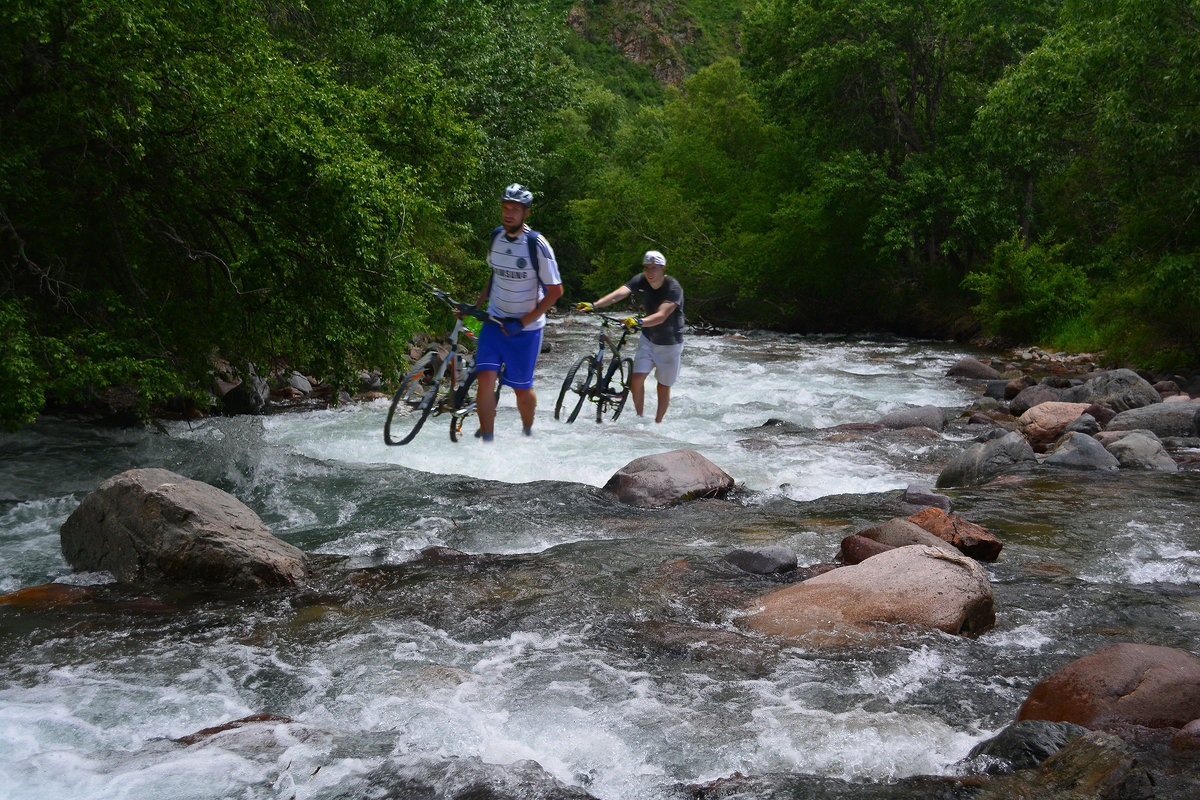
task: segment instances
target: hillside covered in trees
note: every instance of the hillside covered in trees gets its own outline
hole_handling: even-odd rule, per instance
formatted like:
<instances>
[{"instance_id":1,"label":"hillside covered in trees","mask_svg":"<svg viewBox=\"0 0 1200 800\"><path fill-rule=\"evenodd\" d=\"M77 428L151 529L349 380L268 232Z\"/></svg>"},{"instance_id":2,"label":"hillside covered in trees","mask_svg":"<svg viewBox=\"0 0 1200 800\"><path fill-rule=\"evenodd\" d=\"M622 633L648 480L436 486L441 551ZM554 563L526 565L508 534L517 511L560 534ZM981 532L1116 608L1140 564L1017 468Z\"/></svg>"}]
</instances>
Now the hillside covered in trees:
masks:
<instances>
[{"instance_id":1,"label":"hillside covered in trees","mask_svg":"<svg viewBox=\"0 0 1200 800\"><path fill-rule=\"evenodd\" d=\"M428 322L421 280L444 284L469 297L484 280L483 248L503 185L518 180L535 191L533 223L557 249L569 299L590 299L634 274L643 250L660 249L687 290L689 317L715 324L811 332L883 331L938 336L985 334L1070 349L1105 349L1112 359L1166 367L1200 364L1200 2L1190 0L1041 1L721 0L309 0L305 3L12 0L0 28L0 328L0 419L12 429L51 404L77 400L111 384L134 386L144 406L182 395L202 404L214 356L240 367L288 364L347 386L359 369L402 370L411 336Z\"/></svg>"}]
</instances>

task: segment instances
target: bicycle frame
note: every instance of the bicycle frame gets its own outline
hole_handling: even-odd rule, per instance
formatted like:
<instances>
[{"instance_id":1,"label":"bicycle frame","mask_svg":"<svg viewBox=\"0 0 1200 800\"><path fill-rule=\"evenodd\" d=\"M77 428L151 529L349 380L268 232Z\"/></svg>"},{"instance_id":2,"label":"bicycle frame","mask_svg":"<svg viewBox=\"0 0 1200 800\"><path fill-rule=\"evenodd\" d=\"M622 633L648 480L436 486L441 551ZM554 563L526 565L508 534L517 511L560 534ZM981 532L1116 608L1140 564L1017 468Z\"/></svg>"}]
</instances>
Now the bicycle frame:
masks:
<instances>
[{"instance_id":1,"label":"bicycle frame","mask_svg":"<svg viewBox=\"0 0 1200 800\"><path fill-rule=\"evenodd\" d=\"M442 347L435 344L428 347L405 375L391 402L384 429L384 443L394 446L407 444L415 437L429 416L448 412L452 415L450 433L451 441L457 441L464 418L475 411L475 399L469 391L475 382L474 354L460 349L460 334L474 339L474 334L464 325L464 315L499 323L489 315L469 304L454 300L448 293L428 284L423 284L429 292L456 312L455 323L447 337L449 348L445 355L441 355ZM392 438L392 427L397 418L396 411L402 405L407 407L415 421L410 432L399 440Z\"/></svg>"}]
</instances>

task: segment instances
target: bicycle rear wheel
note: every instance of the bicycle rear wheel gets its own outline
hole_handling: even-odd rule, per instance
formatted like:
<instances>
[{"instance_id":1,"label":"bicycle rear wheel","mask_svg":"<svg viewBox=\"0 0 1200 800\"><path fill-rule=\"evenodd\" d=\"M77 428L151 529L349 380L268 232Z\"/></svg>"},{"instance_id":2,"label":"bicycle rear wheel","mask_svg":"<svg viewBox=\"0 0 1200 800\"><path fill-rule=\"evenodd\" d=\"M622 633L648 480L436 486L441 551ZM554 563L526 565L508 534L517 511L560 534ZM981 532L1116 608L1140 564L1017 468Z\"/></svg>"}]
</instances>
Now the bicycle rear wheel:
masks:
<instances>
[{"instance_id":1,"label":"bicycle rear wheel","mask_svg":"<svg viewBox=\"0 0 1200 800\"><path fill-rule=\"evenodd\" d=\"M560 419L560 415L564 408L574 404L565 422L570 423L574 422L578 415L584 401L591 389L592 384L598 377L593 360L590 356L584 356L577 361L565 378L556 403L554 415L556 420ZM577 376L581 369L587 370L581 380L576 381ZM569 394L573 392L576 396L572 398Z\"/></svg>"},{"instance_id":2,"label":"bicycle rear wheel","mask_svg":"<svg viewBox=\"0 0 1200 800\"><path fill-rule=\"evenodd\" d=\"M614 359L610 364L601 387L601 398L597 408L597 423L602 422L606 412L611 413L611 421L616 421L622 412L628 397L633 366L631 358Z\"/></svg>"},{"instance_id":3,"label":"bicycle rear wheel","mask_svg":"<svg viewBox=\"0 0 1200 800\"><path fill-rule=\"evenodd\" d=\"M384 438L386 444L392 446L404 445L412 441L434 409L439 406L439 398L451 391L451 377L444 370L440 376L436 354L430 352L423 355L406 374L392 400L385 423ZM393 426L401 432L408 424L412 426L402 438L393 438ZM396 416L399 408L411 409L411 414Z\"/></svg>"}]
</instances>

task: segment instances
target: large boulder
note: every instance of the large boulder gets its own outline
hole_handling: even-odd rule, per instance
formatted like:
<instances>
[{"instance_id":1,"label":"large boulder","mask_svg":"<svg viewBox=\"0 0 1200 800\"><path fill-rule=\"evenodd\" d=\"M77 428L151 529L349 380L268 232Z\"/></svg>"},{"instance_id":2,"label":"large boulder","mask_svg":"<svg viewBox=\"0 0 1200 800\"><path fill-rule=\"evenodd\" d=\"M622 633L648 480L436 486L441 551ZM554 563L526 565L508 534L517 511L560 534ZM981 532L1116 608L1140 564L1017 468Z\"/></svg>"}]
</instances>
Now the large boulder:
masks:
<instances>
[{"instance_id":1,"label":"large boulder","mask_svg":"<svg viewBox=\"0 0 1200 800\"><path fill-rule=\"evenodd\" d=\"M985 528L975 523L970 522L959 515L948 513L939 508L929 507L908 517L907 521L918 526L954 547L963 553L979 560L991 562L996 561L1003 546L1001 541Z\"/></svg>"},{"instance_id":2,"label":"large boulder","mask_svg":"<svg viewBox=\"0 0 1200 800\"><path fill-rule=\"evenodd\" d=\"M1036 464L1036 455L1027 440L1017 432L1010 432L998 438L969 447L947 465L939 475L936 484L937 488L968 486L982 484L997 476Z\"/></svg>"},{"instance_id":3,"label":"large boulder","mask_svg":"<svg viewBox=\"0 0 1200 800\"><path fill-rule=\"evenodd\" d=\"M1043 452L1046 446L1060 437L1066 428L1088 409L1088 404L1050 401L1042 403L1027 410L1018 419L1019 432L1025 437L1036 452Z\"/></svg>"},{"instance_id":4,"label":"large boulder","mask_svg":"<svg viewBox=\"0 0 1200 800\"><path fill-rule=\"evenodd\" d=\"M985 571L975 560L940 547L914 545L881 552L856 565L842 567L762 597L755 612L743 620L748 627L759 633L816 644L845 644L879 633L880 624L909 624L941 630L953 634L977 633L995 624L993 593Z\"/></svg>"},{"instance_id":5,"label":"large boulder","mask_svg":"<svg viewBox=\"0 0 1200 800\"><path fill-rule=\"evenodd\" d=\"M1130 369L1118 369L1096 374L1082 384L1064 390L1062 400L1069 402L1079 402L1104 406L1119 412L1161 403L1163 399L1150 383Z\"/></svg>"},{"instance_id":6,"label":"large boulder","mask_svg":"<svg viewBox=\"0 0 1200 800\"><path fill-rule=\"evenodd\" d=\"M273 536L255 513L235 497L219 489L163 469L133 469L110 478L87 496L61 527L61 544L65 558L75 569L110 572L119 581L142 586L199 585L251 588L298 585L308 576L308 566L303 551Z\"/></svg>"},{"instance_id":7,"label":"large boulder","mask_svg":"<svg viewBox=\"0 0 1200 800\"><path fill-rule=\"evenodd\" d=\"M1185 401L1181 402L1161 403L1123 411L1115 416L1107 423L1106 430L1113 431L1146 429L1161 437L1183 437L1195 435L1196 418L1200 411L1200 401Z\"/></svg>"},{"instance_id":8,"label":"large boulder","mask_svg":"<svg viewBox=\"0 0 1200 800\"><path fill-rule=\"evenodd\" d=\"M1129 469L1174 472L1178 470L1178 465L1166 451L1160 439L1149 431L1138 430L1127 432L1113 432L1116 438L1104 446L1118 461L1122 468Z\"/></svg>"},{"instance_id":9,"label":"large boulder","mask_svg":"<svg viewBox=\"0 0 1200 800\"><path fill-rule=\"evenodd\" d=\"M1096 439L1086 433L1076 432L1069 432L1058 442L1053 450L1042 463L1046 465L1093 471L1116 471L1120 466L1118 459L1113 455Z\"/></svg>"},{"instance_id":10,"label":"large boulder","mask_svg":"<svg viewBox=\"0 0 1200 800\"><path fill-rule=\"evenodd\" d=\"M721 497L735 485L734 479L698 452L690 449L680 449L665 453L646 456L635 459L616 472L603 487L604 491L615 496L620 502L641 507L665 506L679 501L703 497Z\"/></svg>"},{"instance_id":11,"label":"large boulder","mask_svg":"<svg viewBox=\"0 0 1200 800\"><path fill-rule=\"evenodd\" d=\"M1128 643L1119 643L1106 646L1063 667L1037 684L1021 707L1018 720L1035 719L1074 723L1095 730L1112 729L1132 725L1155 728L1181 728L1200 716L1200 658L1186 651L1167 647Z\"/></svg>"}]
</instances>

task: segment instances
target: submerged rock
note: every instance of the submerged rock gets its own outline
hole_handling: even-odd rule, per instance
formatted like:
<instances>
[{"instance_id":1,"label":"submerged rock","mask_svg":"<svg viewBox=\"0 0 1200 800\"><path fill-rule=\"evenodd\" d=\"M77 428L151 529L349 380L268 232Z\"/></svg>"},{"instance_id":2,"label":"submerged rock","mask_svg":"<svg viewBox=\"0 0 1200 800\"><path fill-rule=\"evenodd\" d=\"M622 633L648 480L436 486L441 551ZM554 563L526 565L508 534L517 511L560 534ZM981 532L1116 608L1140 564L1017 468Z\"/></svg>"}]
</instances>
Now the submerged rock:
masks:
<instances>
[{"instance_id":1,"label":"submerged rock","mask_svg":"<svg viewBox=\"0 0 1200 800\"><path fill-rule=\"evenodd\" d=\"M986 774L1000 774L1025 769L1035 768L1047 758L1060 751L1073 740L1089 730L1073 723L1024 720L1010 724L998 734L973 748L964 763L969 767L978 763L980 771Z\"/></svg>"},{"instance_id":2,"label":"submerged rock","mask_svg":"<svg viewBox=\"0 0 1200 800\"><path fill-rule=\"evenodd\" d=\"M138 585L201 585L249 588L298 585L309 575L304 552L272 535L258 516L238 499L217 488L162 469L135 469L113 476L87 495L61 528L62 552L75 569L110 572L120 582Z\"/></svg>"}]
</instances>

